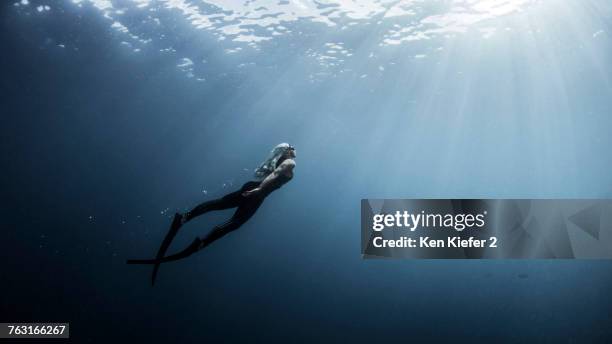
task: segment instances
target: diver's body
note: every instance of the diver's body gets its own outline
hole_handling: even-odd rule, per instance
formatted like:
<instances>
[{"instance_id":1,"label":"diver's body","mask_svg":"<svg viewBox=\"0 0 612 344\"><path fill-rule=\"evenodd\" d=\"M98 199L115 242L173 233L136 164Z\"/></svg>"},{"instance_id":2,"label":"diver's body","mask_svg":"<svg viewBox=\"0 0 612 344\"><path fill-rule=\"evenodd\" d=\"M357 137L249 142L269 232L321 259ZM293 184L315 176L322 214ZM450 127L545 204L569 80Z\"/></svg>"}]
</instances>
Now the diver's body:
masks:
<instances>
[{"instance_id":1,"label":"diver's body","mask_svg":"<svg viewBox=\"0 0 612 344\"><path fill-rule=\"evenodd\" d=\"M185 214L175 214L171 227L162 244L155 259L143 260L128 260L127 264L155 264L151 282L154 283L159 266L163 262L173 261L184 258L206 247L230 232L237 229L254 215L267 196L288 182L293 178L293 170L295 166L295 149L287 144L282 144L275 147L270 158L256 170L256 176L264 178L260 181L250 181L244 184L240 189L221 198L205 202L197 206ZM186 249L173 255L165 256L166 251L181 226L194 218L210 211L230 209L237 208L232 217L224 223L215 227L207 236L202 239L198 237Z\"/></svg>"},{"instance_id":2,"label":"diver's body","mask_svg":"<svg viewBox=\"0 0 612 344\"><path fill-rule=\"evenodd\" d=\"M182 223L186 223L196 217L204 214L210 211L237 208L233 216L226 222L215 227L205 238L201 240L200 249L205 247L226 234L238 228L253 216L268 195L289 181L293 178L293 169L296 163L291 159L286 159L280 163L276 170L261 182L255 181L250 181L244 184L240 190L231 193L219 199L214 200L202 203L187 213L182 216Z\"/></svg>"}]
</instances>

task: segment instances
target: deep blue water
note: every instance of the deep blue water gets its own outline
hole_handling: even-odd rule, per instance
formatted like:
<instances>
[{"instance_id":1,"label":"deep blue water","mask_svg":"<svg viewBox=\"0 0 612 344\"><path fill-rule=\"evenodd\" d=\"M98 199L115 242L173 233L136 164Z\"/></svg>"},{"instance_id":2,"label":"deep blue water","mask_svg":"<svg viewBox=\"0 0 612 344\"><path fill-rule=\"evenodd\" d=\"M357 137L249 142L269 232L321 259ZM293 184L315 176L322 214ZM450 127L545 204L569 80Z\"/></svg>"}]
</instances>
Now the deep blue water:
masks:
<instances>
[{"instance_id":1,"label":"deep blue water","mask_svg":"<svg viewBox=\"0 0 612 344\"><path fill-rule=\"evenodd\" d=\"M256 37L272 37L249 45L222 25L198 29L179 11L150 4L142 10L126 0L105 11L87 1L30 1L27 5L1 4L0 56L2 193L0 244L2 248L0 321L68 321L74 342L104 342L129 339L139 342L279 341L284 342L480 341L487 342L610 342L612 335L612 261L371 261L360 258L360 198L612 198L612 116L612 6L605 1L515 1L522 6L469 25L473 18L442 17L454 27L433 27L426 38L384 43L389 32L406 27L410 34L428 28L432 13L452 13L454 5L477 6L479 1L448 1L416 2L413 16L387 19L378 14L333 19L335 26L304 18L282 21L287 33L271 36L265 26L241 23ZM251 177L251 172L275 144L285 141L297 146L296 178L270 197L248 224L191 258L162 266L156 287L149 286L150 267L125 265L125 259L152 257L167 230L172 214L233 190ZM170 250L178 250L232 214L224 211L189 223ZM202 4L198 13L236 13ZM119 21L131 34L110 26Z\"/></svg>"}]
</instances>

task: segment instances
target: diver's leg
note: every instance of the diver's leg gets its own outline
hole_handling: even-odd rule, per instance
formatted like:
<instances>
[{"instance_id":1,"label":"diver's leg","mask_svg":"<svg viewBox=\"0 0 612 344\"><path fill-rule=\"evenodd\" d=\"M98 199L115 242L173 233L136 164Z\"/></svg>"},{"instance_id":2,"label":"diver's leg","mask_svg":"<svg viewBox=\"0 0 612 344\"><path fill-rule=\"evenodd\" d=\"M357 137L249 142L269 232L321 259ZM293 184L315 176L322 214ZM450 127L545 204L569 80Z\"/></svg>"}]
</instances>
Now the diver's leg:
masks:
<instances>
[{"instance_id":1,"label":"diver's leg","mask_svg":"<svg viewBox=\"0 0 612 344\"><path fill-rule=\"evenodd\" d=\"M203 214L209 211L216 210L221 210L236 207L244 200L241 195L245 188L251 187L248 182L239 190L231 193L219 199L205 202L197 206L191 211L183 215L178 213L176 214L170 229L163 241L158 251L155 259L158 260L153 269L152 276L152 284L154 284L160 264L160 259L164 257L172 241L180 229L181 225L195 217Z\"/></svg>"},{"instance_id":2,"label":"diver's leg","mask_svg":"<svg viewBox=\"0 0 612 344\"><path fill-rule=\"evenodd\" d=\"M233 217L229 221L221 225L215 226L211 232L202 239L200 241L199 249L203 249L209 245L213 242L219 239L229 233L237 229L246 222L246 220L238 219Z\"/></svg>"},{"instance_id":3,"label":"diver's leg","mask_svg":"<svg viewBox=\"0 0 612 344\"><path fill-rule=\"evenodd\" d=\"M183 215L179 213L175 214L173 221L169 230L161 244L156 256L155 259L134 260L128 260L126 264L155 264L152 275L152 284L154 284L160 264L168 249L172 241L178 232L183 223L184 223L196 216L198 216L212 210L221 210L239 206L242 190L238 190L223 197L222 198L205 202L197 206L191 211ZM190 251L186 249L185 252Z\"/></svg>"},{"instance_id":4,"label":"diver's leg","mask_svg":"<svg viewBox=\"0 0 612 344\"><path fill-rule=\"evenodd\" d=\"M257 199L246 199L238 208L232 217L229 221L219 226L216 226L205 238L201 240L200 249L202 249L229 233L237 229L254 215L261 204L263 200Z\"/></svg>"},{"instance_id":5,"label":"diver's leg","mask_svg":"<svg viewBox=\"0 0 612 344\"><path fill-rule=\"evenodd\" d=\"M198 205L183 215L183 223L189 221L194 218L198 216L202 215L210 211L221 210L237 207L239 204L240 198L242 191L239 190L231 193L221 198L204 202Z\"/></svg>"},{"instance_id":6,"label":"diver's leg","mask_svg":"<svg viewBox=\"0 0 612 344\"><path fill-rule=\"evenodd\" d=\"M155 259L135 260L128 260L128 264L154 264L157 266L162 263L179 260L187 257L207 246L214 241L220 238L226 234L240 227L245 222L240 222L233 218L223 224L215 227L210 234L203 239L197 238L185 249L177 253L164 257Z\"/></svg>"},{"instance_id":7,"label":"diver's leg","mask_svg":"<svg viewBox=\"0 0 612 344\"><path fill-rule=\"evenodd\" d=\"M255 187L260 183L254 182L246 182L241 188L241 189L226 195L221 198L205 202L200 204L188 212L183 215L183 223L188 221L207 212L211 211L222 210L238 207L241 203L245 201L244 196L243 198L242 193Z\"/></svg>"},{"instance_id":8,"label":"diver's leg","mask_svg":"<svg viewBox=\"0 0 612 344\"><path fill-rule=\"evenodd\" d=\"M251 217L252 217L261 204L263 200L250 200L239 207L232 218L224 224L216 226L204 239L197 238L184 250L175 254L158 259L136 260L132 260L128 261L128 264L158 264L183 259L204 248L232 231L237 229Z\"/></svg>"},{"instance_id":9,"label":"diver's leg","mask_svg":"<svg viewBox=\"0 0 612 344\"><path fill-rule=\"evenodd\" d=\"M197 216L201 215L209 211L216 210L221 210L236 207L240 204L240 199L242 191L238 190L221 198L203 203L197 206L191 211L183 215L177 213L170 229L163 241L159 249L155 258L156 262L153 268L151 279L152 286L154 285L159 268L162 261L161 260L165 255L171 243L181 226L186 222Z\"/></svg>"}]
</instances>

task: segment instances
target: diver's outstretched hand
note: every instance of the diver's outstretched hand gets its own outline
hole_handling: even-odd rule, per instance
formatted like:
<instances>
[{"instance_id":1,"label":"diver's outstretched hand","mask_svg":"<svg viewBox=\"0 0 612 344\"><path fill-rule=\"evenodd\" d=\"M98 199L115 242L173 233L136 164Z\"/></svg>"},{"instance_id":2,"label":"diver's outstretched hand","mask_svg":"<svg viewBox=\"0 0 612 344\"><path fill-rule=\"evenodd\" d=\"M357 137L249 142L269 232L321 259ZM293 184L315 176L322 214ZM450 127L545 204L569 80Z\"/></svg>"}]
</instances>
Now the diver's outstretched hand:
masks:
<instances>
[{"instance_id":1,"label":"diver's outstretched hand","mask_svg":"<svg viewBox=\"0 0 612 344\"><path fill-rule=\"evenodd\" d=\"M258 195L261 191L261 189L259 188L254 188L256 189L248 190L242 193L242 196L245 197L252 197Z\"/></svg>"}]
</instances>

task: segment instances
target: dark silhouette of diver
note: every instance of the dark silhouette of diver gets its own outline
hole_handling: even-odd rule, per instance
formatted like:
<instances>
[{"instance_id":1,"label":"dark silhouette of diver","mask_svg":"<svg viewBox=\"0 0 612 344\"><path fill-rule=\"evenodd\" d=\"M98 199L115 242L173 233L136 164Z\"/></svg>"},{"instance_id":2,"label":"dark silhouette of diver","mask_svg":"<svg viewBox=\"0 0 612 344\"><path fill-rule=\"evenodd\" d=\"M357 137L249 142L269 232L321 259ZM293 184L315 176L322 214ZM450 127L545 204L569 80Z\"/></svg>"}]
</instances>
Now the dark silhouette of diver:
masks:
<instances>
[{"instance_id":1,"label":"dark silhouette of diver","mask_svg":"<svg viewBox=\"0 0 612 344\"><path fill-rule=\"evenodd\" d=\"M152 284L154 284L160 264L185 258L202 249L229 233L237 229L253 216L268 195L292 179L296 153L294 147L282 142L274 148L267 159L255 171L255 177L259 180L246 182L240 189L221 198L205 202L197 206L185 214L176 213L170 228L159 249L155 259L133 260L128 260L127 264L154 264L152 276ZM166 252L182 225L194 218L210 211L230 209L237 208L232 217L226 222L213 228L209 234L202 239L198 237L186 249L165 257Z\"/></svg>"}]
</instances>

